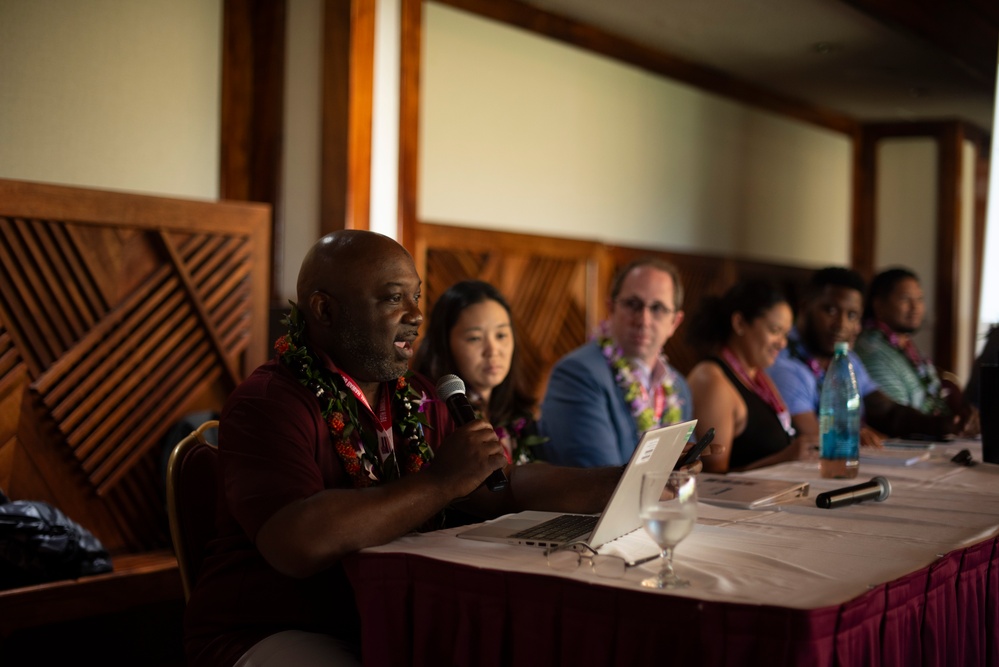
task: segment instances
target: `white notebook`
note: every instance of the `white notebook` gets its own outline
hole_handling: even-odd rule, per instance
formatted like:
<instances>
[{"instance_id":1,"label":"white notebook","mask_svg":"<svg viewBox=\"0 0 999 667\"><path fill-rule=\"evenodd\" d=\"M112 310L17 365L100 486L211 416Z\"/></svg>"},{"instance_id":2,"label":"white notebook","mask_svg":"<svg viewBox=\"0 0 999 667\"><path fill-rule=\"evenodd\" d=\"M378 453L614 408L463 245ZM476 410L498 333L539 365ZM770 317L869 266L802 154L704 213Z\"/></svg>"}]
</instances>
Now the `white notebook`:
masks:
<instances>
[{"instance_id":1,"label":"white notebook","mask_svg":"<svg viewBox=\"0 0 999 667\"><path fill-rule=\"evenodd\" d=\"M787 501L799 497L808 496L809 486L808 482L791 482L780 480L753 479L744 477L703 473L698 475L697 490L699 501L711 504L746 509L752 509Z\"/></svg>"}]
</instances>

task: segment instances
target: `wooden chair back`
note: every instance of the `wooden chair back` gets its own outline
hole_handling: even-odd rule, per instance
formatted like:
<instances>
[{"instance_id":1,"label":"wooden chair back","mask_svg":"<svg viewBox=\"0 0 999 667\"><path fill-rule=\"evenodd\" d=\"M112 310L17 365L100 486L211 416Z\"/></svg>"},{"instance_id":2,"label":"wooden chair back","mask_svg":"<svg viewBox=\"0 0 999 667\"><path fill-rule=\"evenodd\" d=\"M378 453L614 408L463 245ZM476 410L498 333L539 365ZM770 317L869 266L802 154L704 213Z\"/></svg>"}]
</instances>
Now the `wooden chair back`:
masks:
<instances>
[{"instance_id":1,"label":"wooden chair back","mask_svg":"<svg viewBox=\"0 0 999 667\"><path fill-rule=\"evenodd\" d=\"M189 599L191 591L197 579L205 555L207 543L213 534L218 496L217 472L218 466L218 448L206 439L205 432L219 426L216 419L204 423L179 442L172 451L167 465L167 505L171 536L178 562L185 600Z\"/></svg>"}]
</instances>

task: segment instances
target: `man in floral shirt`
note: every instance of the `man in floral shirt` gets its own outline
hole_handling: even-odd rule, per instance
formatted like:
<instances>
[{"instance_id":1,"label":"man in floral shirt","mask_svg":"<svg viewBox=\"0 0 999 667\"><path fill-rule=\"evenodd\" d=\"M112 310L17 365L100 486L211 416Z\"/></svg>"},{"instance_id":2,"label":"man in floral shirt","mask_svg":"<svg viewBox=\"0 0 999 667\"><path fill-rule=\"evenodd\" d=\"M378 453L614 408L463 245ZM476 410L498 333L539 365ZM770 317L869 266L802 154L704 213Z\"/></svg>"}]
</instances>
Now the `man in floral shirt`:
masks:
<instances>
[{"instance_id":1,"label":"man in floral shirt","mask_svg":"<svg viewBox=\"0 0 999 667\"><path fill-rule=\"evenodd\" d=\"M454 505L471 514L487 517L525 509L595 513L604 507L621 474L619 469L580 470L544 465L506 466L510 482L505 491L491 492L481 484L489 474L505 465L503 450L492 425L480 419L455 429L429 381L408 371L413 342L423 318L419 305L421 282L409 253L390 238L369 232L347 229L322 238L306 256L298 279L298 301L288 320L289 332L275 344L276 357L253 372L230 396L221 414L219 445L219 501L215 518L216 534L210 543L185 613L185 646L192 666L358 665L359 621L353 593L341 561L346 556L366 547L383 544L414 530L437 527L442 513Z\"/></svg>"},{"instance_id":2,"label":"man in floral shirt","mask_svg":"<svg viewBox=\"0 0 999 667\"><path fill-rule=\"evenodd\" d=\"M550 440L544 445L544 457L552 463L582 467L626 464L630 458L642 432L654 427L689 420L692 414L690 390L683 376L667 363L661 349L683 321L682 300L683 291L676 268L661 259L647 258L629 264L620 271L612 283L608 305L610 317L597 338L566 355L553 368L541 409L540 432Z\"/></svg>"}]
</instances>

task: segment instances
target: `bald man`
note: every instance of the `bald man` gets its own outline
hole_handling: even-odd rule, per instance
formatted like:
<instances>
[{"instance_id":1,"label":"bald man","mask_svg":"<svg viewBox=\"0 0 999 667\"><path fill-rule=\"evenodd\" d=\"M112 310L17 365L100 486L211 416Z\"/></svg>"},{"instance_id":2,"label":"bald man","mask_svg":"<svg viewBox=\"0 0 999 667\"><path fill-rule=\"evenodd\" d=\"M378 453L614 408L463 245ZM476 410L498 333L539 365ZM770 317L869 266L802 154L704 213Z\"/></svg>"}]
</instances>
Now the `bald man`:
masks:
<instances>
[{"instance_id":1,"label":"bald man","mask_svg":"<svg viewBox=\"0 0 999 667\"><path fill-rule=\"evenodd\" d=\"M219 443L222 498L216 520L217 531L186 610L185 645L191 665L321 665L358 664L358 619L352 592L340 562L345 555L366 547L383 544L416 529L438 527L444 509L459 502L463 510L486 518L526 508L593 513L602 510L620 474L620 468L570 469L538 464L505 469L511 481L505 491L491 492L481 483L506 460L492 426L480 420L455 429L427 379L406 373L422 315L419 305L421 283L411 256L393 240L370 232L345 230L324 237L308 253L300 270L296 308L291 312L289 332L275 343L276 357L251 374L230 396L222 412Z\"/></svg>"}]
</instances>

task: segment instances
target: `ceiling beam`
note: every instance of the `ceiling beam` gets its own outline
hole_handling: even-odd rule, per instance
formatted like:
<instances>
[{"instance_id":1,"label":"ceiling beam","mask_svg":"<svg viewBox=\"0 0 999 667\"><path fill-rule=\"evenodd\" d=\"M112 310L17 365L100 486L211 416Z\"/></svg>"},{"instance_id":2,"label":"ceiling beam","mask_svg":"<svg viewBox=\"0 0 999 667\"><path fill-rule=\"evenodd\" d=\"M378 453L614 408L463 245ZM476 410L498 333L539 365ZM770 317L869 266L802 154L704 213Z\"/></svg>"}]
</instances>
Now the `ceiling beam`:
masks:
<instances>
[{"instance_id":1,"label":"ceiling beam","mask_svg":"<svg viewBox=\"0 0 999 667\"><path fill-rule=\"evenodd\" d=\"M933 0L843 0L847 4L854 7L894 30L914 35L944 51L974 76L990 87L995 86L999 48L999 3L994 0L952 0L948 2Z\"/></svg>"},{"instance_id":2,"label":"ceiling beam","mask_svg":"<svg viewBox=\"0 0 999 667\"><path fill-rule=\"evenodd\" d=\"M592 25L537 8L520 0L435 0L440 4L446 5L513 26L635 66L656 74L693 85L699 88L760 108L853 136L859 131L859 124L854 118L840 112L749 83L727 73L654 48L650 48Z\"/></svg>"}]
</instances>

